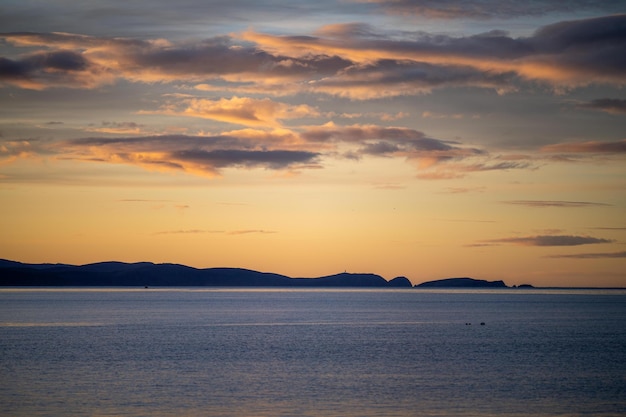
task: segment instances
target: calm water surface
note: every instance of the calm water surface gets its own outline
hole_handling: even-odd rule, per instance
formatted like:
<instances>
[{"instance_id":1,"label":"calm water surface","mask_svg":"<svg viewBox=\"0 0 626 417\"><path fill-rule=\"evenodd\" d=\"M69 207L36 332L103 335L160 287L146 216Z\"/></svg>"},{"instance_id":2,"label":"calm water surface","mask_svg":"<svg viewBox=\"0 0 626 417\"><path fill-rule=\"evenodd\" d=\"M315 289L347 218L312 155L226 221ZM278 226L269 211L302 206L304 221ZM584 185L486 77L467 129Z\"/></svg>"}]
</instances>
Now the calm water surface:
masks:
<instances>
[{"instance_id":1,"label":"calm water surface","mask_svg":"<svg viewBox=\"0 0 626 417\"><path fill-rule=\"evenodd\" d=\"M477 416L626 416L626 291L531 291L511 290L485 291L349 290L113 289L1 289L0 294L0 416Z\"/></svg>"}]
</instances>

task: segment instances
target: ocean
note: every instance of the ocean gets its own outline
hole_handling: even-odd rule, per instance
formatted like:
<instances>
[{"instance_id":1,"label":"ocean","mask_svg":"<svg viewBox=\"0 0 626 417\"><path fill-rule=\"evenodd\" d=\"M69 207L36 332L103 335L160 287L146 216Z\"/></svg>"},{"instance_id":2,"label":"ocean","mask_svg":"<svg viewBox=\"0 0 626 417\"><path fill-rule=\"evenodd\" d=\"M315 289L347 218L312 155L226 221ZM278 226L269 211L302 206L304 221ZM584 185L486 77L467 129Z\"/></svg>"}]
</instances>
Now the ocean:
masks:
<instances>
[{"instance_id":1,"label":"ocean","mask_svg":"<svg viewBox=\"0 0 626 417\"><path fill-rule=\"evenodd\" d=\"M145 288L5 288L0 290L0 416L218 416L222 417L317 416L626 416L626 290L521 290L311 289Z\"/></svg>"}]
</instances>

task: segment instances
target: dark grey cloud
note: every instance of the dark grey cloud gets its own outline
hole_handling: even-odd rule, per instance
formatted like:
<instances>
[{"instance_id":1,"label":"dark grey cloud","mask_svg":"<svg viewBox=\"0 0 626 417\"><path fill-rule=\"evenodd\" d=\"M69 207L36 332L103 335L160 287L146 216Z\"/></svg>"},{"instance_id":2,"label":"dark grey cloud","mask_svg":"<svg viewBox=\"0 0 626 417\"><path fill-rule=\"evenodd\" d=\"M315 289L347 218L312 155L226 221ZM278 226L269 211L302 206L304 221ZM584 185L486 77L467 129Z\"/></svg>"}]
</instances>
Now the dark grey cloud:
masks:
<instances>
[{"instance_id":1,"label":"dark grey cloud","mask_svg":"<svg viewBox=\"0 0 626 417\"><path fill-rule=\"evenodd\" d=\"M89 69L90 65L88 61L79 53L66 50L60 50L49 52L39 52L27 55L15 60L3 57L0 57L0 81L5 80L19 80L59 84L60 83L70 84L78 81L71 75L79 72L83 72Z\"/></svg>"},{"instance_id":2,"label":"dark grey cloud","mask_svg":"<svg viewBox=\"0 0 626 417\"><path fill-rule=\"evenodd\" d=\"M595 110L602 111L613 114L626 114L626 100L610 98L603 98L599 99L596 99L589 102L577 104L579 108Z\"/></svg>"},{"instance_id":3,"label":"dark grey cloud","mask_svg":"<svg viewBox=\"0 0 626 417\"><path fill-rule=\"evenodd\" d=\"M234 43L230 37L222 36L197 42L185 42L165 47L161 47L150 44L140 48L135 48L130 55L127 55L128 65L172 75L195 75L207 77L246 73L263 74L267 76L313 78L332 74L348 66L351 62L335 56L326 56L322 54L305 58L298 58L281 55L275 55L253 46L248 46Z\"/></svg>"},{"instance_id":4,"label":"dark grey cloud","mask_svg":"<svg viewBox=\"0 0 626 417\"><path fill-rule=\"evenodd\" d=\"M304 140L314 143L324 143L329 142L354 144L360 147L354 152L350 152L348 156L356 160L363 155L394 156L402 156L408 159L429 159L435 163L453 160L461 160L474 156L486 155L485 151L475 148L463 146L457 142L441 140L427 137L423 132L409 128L391 127L384 127L372 125L356 125L343 127L333 126L323 126L309 129L300 135Z\"/></svg>"},{"instance_id":5,"label":"dark grey cloud","mask_svg":"<svg viewBox=\"0 0 626 417\"><path fill-rule=\"evenodd\" d=\"M582 207L609 206L611 204L592 202L568 201L540 200L511 200L509 201L503 201L503 203L522 206L542 208L547 207L579 208Z\"/></svg>"},{"instance_id":6,"label":"dark grey cloud","mask_svg":"<svg viewBox=\"0 0 626 417\"><path fill-rule=\"evenodd\" d=\"M473 67L464 65L442 65L406 60L397 60L385 59L361 65L353 65L333 76L323 78L318 81L312 81L311 85L315 91L357 99L362 99L424 93L436 88L468 86L468 85L504 91L510 89L512 84L518 81L517 75L512 71L503 72L483 71Z\"/></svg>"},{"instance_id":7,"label":"dark grey cloud","mask_svg":"<svg viewBox=\"0 0 626 417\"><path fill-rule=\"evenodd\" d=\"M282 169L295 164L303 164L314 162L319 155L318 153L306 151L278 150L250 150L228 149L217 149L212 151L198 150L183 150L174 152L170 155L176 160L191 162L206 165L208 169L228 167L236 166L241 167L255 167L260 166L275 169Z\"/></svg>"},{"instance_id":8,"label":"dark grey cloud","mask_svg":"<svg viewBox=\"0 0 626 417\"><path fill-rule=\"evenodd\" d=\"M626 258L626 251L621 252L599 253L589 253L573 254L553 255L547 256L550 258L556 258L579 259L609 259L622 258Z\"/></svg>"},{"instance_id":9,"label":"dark grey cloud","mask_svg":"<svg viewBox=\"0 0 626 417\"><path fill-rule=\"evenodd\" d=\"M381 141L373 143L367 144L361 149L361 153L365 154L374 155L383 155L392 154L401 151L401 148L396 144L384 141Z\"/></svg>"},{"instance_id":10,"label":"dark grey cloud","mask_svg":"<svg viewBox=\"0 0 626 417\"><path fill-rule=\"evenodd\" d=\"M565 235L539 235L535 236L515 237L487 240L483 243L500 244L510 244L526 246L574 246L592 244L600 244L614 242L612 240L587 236Z\"/></svg>"},{"instance_id":11,"label":"dark grey cloud","mask_svg":"<svg viewBox=\"0 0 626 417\"><path fill-rule=\"evenodd\" d=\"M538 30L529 40L540 53L553 55L547 61L559 67L571 69L583 73L614 77L623 81L626 77L626 14L587 19L561 22L546 26Z\"/></svg>"},{"instance_id":12,"label":"dark grey cloud","mask_svg":"<svg viewBox=\"0 0 626 417\"><path fill-rule=\"evenodd\" d=\"M112 138L95 137L70 140L62 143L58 147L59 151L74 158L92 161L125 163L143 166L147 168L157 168L171 170L179 170L202 175L218 175L221 169L231 167L255 168L259 167L276 170L304 166L317 163L319 153L305 150L259 149L259 144L251 140L226 136L203 137L199 136L168 135L166 136L155 136Z\"/></svg>"}]
</instances>

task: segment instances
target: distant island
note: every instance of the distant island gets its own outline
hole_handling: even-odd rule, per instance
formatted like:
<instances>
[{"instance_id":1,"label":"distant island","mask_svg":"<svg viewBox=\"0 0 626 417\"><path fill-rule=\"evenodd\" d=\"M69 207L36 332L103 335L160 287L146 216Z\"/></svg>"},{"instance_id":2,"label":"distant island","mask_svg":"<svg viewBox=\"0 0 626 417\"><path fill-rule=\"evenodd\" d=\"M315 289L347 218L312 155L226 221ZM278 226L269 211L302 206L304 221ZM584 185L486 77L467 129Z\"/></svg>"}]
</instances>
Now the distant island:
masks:
<instances>
[{"instance_id":1,"label":"distant island","mask_svg":"<svg viewBox=\"0 0 626 417\"><path fill-rule=\"evenodd\" d=\"M417 288L510 288L502 281L490 281L482 280L466 277L460 278L450 278L425 282L414 286Z\"/></svg>"},{"instance_id":2,"label":"distant island","mask_svg":"<svg viewBox=\"0 0 626 417\"><path fill-rule=\"evenodd\" d=\"M132 263L116 262L105 262L82 265L54 264L30 264L0 259L0 286L51 286L80 287L85 286L134 287L185 287L190 286L205 287L212 286L235 287L349 287L372 288L412 288L412 283L405 277L397 277L388 281L379 275L368 273L349 273L345 272L333 275L311 278L294 278L283 275L238 268L212 268L200 269L178 264L158 264L147 262ZM488 281L469 278L448 278L415 285L415 288L510 288L502 281ZM525 285L527 289L533 286Z\"/></svg>"}]
</instances>

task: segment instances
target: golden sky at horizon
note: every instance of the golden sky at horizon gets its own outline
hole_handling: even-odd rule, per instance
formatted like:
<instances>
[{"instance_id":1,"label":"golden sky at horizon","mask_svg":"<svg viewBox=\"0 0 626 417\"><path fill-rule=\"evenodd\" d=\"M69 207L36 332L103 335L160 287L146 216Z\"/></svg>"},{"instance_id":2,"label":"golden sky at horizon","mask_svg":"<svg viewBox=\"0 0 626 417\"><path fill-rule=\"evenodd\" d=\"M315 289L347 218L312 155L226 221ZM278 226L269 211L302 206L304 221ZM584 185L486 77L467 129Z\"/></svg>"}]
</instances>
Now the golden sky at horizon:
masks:
<instances>
[{"instance_id":1,"label":"golden sky at horizon","mask_svg":"<svg viewBox=\"0 0 626 417\"><path fill-rule=\"evenodd\" d=\"M626 10L614 2L561 2L544 0L527 5L511 1L397 1L227 2L109 2L106 8L87 2L52 1L34 8L35 0L7 1L0 6L0 140L0 258L32 263L53 262L80 264L111 260L179 263L201 268L227 266L274 272L296 277L312 277L347 271L376 273L388 279L402 275L417 283L440 278L463 276L541 286L626 286L626 62Z\"/></svg>"}]
</instances>

